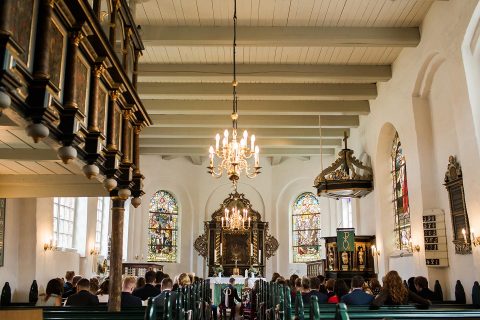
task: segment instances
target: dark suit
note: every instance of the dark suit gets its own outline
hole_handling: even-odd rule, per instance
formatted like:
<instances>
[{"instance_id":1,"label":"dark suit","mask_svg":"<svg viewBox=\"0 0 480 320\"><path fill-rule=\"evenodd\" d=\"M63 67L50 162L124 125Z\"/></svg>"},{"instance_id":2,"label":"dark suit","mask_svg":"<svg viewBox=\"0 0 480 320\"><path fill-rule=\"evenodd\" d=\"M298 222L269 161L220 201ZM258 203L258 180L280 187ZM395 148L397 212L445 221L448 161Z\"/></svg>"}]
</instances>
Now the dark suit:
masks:
<instances>
[{"instance_id":1,"label":"dark suit","mask_svg":"<svg viewBox=\"0 0 480 320\"><path fill-rule=\"evenodd\" d=\"M324 304L328 302L328 296L325 294L317 290L311 290L310 292L312 296L315 295L318 299L318 303L320 304Z\"/></svg>"},{"instance_id":2,"label":"dark suit","mask_svg":"<svg viewBox=\"0 0 480 320\"><path fill-rule=\"evenodd\" d=\"M432 301L436 300L435 297L436 299L434 292L432 291L428 288L424 288L420 290L422 291L417 292L417 296L418 295L423 298Z\"/></svg>"},{"instance_id":3,"label":"dark suit","mask_svg":"<svg viewBox=\"0 0 480 320\"><path fill-rule=\"evenodd\" d=\"M82 290L68 297L68 298L66 302L66 305L79 306L95 306L99 304L99 302L98 297L90 293L90 292L86 290Z\"/></svg>"},{"instance_id":4,"label":"dark suit","mask_svg":"<svg viewBox=\"0 0 480 320\"><path fill-rule=\"evenodd\" d=\"M154 297L160 294L160 290L156 288L151 284L146 284L144 287L134 290L132 294L137 297L138 297L142 300L146 300L150 297Z\"/></svg>"},{"instance_id":5,"label":"dark suit","mask_svg":"<svg viewBox=\"0 0 480 320\"><path fill-rule=\"evenodd\" d=\"M141 307L142 305L142 300L128 292L122 292L121 295L121 308L137 307Z\"/></svg>"},{"instance_id":6,"label":"dark suit","mask_svg":"<svg viewBox=\"0 0 480 320\"><path fill-rule=\"evenodd\" d=\"M235 311L236 304L235 299L239 302L241 302L242 301L238 294L237 290L233 285L229 284L226 288L222 290L221 298L222 312L222 318L226 320L226 309L229 308L231 309L230 315L230 319L234 319L235 317ZM227 293L228 289L230 289L230 293L228 295ZM226 302L228 297L228 306Z\"/></svg>"},{"instance_id":7,"label":"dark suit","mask_svg":"<svg viewBox=\"0 0 480 320\"><path fill-rule=\"evenodd\" d=\"M355 289L350 293L345 295L341 298L341 302L345 303L347 305L370 305L374 298L372 295L366 293L361 289Z\"/></svg>"},{"instance_id":8,"label":"dark suit","mask_svg":"<svg viewBox=\"0 0 480 320\"><path fill-rule=\"evenodd\" d=\"M64 291L62 295L62 298L68 298L68 297L76 292L74 287L73 286L70 282L65 282L64 285Z\"/></svg>"},{"instance_id":9,"label":"dark suit","mask_svg":"<svg viewBox=\"0 0 480 320\"><path fill-rule=\"evenodd\" d=\"M175 315L177 292L167 289L165 290L164 290L159 294L153 298L153 303L156 305L157 309L157 318L161 318L161 315L166 311L168 314L168 310L165 310L165 304L167 293L169 293L169 299L173 315Z\"/></svg>"}]
</instances>

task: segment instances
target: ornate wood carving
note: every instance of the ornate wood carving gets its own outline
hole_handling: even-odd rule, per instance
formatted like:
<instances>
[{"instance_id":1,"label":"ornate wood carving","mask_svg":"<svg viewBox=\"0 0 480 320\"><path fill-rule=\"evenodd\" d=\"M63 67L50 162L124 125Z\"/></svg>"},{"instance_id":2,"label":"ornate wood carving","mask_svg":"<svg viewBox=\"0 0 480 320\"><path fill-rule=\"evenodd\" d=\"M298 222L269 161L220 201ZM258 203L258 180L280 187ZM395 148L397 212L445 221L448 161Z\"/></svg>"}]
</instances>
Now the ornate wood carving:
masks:
<instances>
[{"instance_id":1,"label":"ornate wood carving","mask_svg":"<svg viewBox=\"0 0 480 320\"><path fill-rule=\"evenodd\" d=\"M450 156L449 161L445 175L445 186L448 192L452 219L453 235L454 240L452 241L455 246L455 253L464 255L472 253L472 247L471 243L469 221L466 207L463 183L463 179L461 167L454 156Z\"/></svg>"}]
</instances>

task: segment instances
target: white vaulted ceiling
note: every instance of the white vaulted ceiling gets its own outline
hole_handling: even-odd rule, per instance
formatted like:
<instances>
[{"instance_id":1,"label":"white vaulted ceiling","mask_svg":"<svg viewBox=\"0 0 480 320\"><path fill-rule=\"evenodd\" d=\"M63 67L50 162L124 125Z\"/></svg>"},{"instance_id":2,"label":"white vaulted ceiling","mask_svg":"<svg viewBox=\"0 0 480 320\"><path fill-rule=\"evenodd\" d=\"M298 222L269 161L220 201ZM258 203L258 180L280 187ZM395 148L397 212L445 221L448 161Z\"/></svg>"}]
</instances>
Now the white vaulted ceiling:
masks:
<instances>
[{"instance_id":1,"label":"white vaulted ceiling","mask_svg":"<svg viewBox=\"0 0 480 320\"><path fill-rule=\"evenodd\" d=\"M344 132L359 125L359 115L369 114L369 101L377 96L376 83L390 80L391 66L403 48L417 46L420 40L420 25L434 0L237 0L238 31L237 54L239 129L246 129L255 134L263 156L305 156L334 153L335 147L339 147ZM138 91L155 124L142 132L140 142L141 154L157 154L169 156L196 156L207 155L209 145L214 143L214 134L230 127L232 66L233 16L233 0L141 0L134 9L146 48L140 61Z\"/></svg>"}]
</instances>

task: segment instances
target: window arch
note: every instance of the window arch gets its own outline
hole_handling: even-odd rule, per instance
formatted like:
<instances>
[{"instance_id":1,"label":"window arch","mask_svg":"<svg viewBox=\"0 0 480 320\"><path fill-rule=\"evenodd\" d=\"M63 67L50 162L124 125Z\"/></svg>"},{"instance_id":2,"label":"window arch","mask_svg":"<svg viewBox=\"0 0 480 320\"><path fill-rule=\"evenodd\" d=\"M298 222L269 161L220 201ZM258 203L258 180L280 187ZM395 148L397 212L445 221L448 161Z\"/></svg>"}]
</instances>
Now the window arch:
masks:
<instances>
[{"instance_id":1,"label":"window arch","mask_svg":"<svg viewBox=\"0 0 480 320\"><path fill-rule=\"evenodd\" d=\"M292 225L293 263L300 263L319 260L321 259L320 252L321 225L320 222L320 207L318 199L312 192L305 192L298 196L294 202L292 208Z\"/></svg>"},{"instance_id":2,"label":"window arch","mask_svg":"<svg viewBox=\"0 0 480 320\"><path fill-rule=\"evenodd\" d=\"M178 204L176 199L169 191L161 190L156 192L150 200L149 219L149 246L148 261L155 262L177 262L178 223Z\"/></svg>"},{"instance_id":3,"label":"window arch","mask_svg":"<svg viewBox=\"0 0 480 320\"><path fill-rule=\"evenodd\" d=\"M397 132L396 132L393 140L391 157L392 167L393 196L394 222L395 246L399 250L408 249L409 241L411 237L410 218L408 188L407 179L406 164L401 143Z\"/></svg>"}]
</instances>

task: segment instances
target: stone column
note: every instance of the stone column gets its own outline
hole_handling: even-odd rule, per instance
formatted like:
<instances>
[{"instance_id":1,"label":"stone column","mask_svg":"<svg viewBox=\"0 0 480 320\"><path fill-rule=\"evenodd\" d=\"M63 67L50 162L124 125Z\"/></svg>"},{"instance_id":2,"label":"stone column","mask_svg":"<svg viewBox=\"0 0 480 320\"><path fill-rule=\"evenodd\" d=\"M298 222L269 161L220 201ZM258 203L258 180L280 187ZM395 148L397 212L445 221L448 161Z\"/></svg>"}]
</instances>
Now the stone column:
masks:
<instances>
[{"instance_id":1,"label":"stone column","mask_svg":"<svg viewBox=\"0 0 480 320\"><path fill-rule=\"evenodd\" d=\"M125 201L119 197L112 197L112 203L111 238L110 261L110 283L109 294L108 311L112 312L121 311L122 272L122 261L123 239L124 209Z\"/></svg>"}]
</instances>

